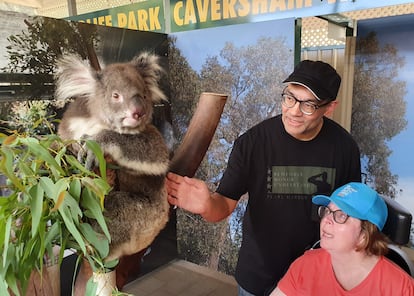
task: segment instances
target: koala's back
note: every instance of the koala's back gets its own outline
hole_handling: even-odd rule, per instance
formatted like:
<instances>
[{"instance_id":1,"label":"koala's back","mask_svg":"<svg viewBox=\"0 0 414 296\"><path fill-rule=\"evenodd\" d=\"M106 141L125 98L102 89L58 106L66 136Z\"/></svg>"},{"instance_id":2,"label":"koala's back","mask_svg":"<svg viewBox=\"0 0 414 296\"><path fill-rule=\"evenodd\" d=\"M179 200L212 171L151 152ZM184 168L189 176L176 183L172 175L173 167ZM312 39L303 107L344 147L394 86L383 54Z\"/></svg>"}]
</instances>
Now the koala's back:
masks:
<instances>
[{"instance_id":1,"label":"koala's back","mask_svg":"<svg viewBox=\"0 0 414 296\"><path fill-rule=\"evenodd\" d=\"M88 103L88 99L84 98L77 98L69 104L65 111L58 127L58 133L61 138L65 140L79 140L87 136L92 136L100 132L107 127L103 123L97 116L92 116Z\"/></svg>"}]
</instances>

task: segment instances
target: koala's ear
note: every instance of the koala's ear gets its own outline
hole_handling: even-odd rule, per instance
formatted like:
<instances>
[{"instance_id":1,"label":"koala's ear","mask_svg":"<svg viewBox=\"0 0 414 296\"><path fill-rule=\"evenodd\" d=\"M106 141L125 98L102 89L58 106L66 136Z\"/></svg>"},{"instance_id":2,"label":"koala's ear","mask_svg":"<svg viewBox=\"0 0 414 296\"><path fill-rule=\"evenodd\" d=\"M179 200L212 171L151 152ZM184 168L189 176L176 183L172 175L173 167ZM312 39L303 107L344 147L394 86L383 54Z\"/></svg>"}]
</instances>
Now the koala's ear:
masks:
<instances>
[{"instance_id":1,"label":"koala's ear","mask_svg":"<svg viewBox=\"0 0 414 296\"><path fill-rule=\"evenodd\" d=\"M159 102L163 100L167 100L166 96L159 87L159 81L163 72L164 72L163 68L159 65L159 58L157 55L151 54L147 52L144 52L139 55L133 58L133 59L130 63L136 68L138 72L142 77L151 95L151 100L154 102Z\"/></svg>"},{"instance_id":2,"label":"koala's ear","mask_svg":"<svg viewBox=\"0 0 414 296\"><path fill-rule=\"evenodd\" d=\"M89 97L93 95L95 90L95 86L97 81L97 74L87 61L83 60L78 56L74 55L66 55L59 59L58 59L56 64L57 68L55 74L56 86L55 99L62 100L79 97Z\"/></svg>"}]
</instances>

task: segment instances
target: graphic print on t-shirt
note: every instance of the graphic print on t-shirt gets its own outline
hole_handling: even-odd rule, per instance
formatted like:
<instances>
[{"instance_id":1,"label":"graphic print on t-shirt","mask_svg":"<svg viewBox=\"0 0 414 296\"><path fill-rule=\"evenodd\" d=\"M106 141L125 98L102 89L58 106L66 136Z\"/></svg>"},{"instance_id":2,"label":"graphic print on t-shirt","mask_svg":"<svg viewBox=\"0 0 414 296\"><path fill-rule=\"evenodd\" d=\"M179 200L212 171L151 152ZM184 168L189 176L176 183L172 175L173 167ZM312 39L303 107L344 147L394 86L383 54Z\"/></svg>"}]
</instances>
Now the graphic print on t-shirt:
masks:
<instances>
[{"instance_id":1,"label":"graphic print on t-shirt","mask_svg":"<svg viewBox=\"0 0 414 296\"><path fill-rule=\"evenodd\" d=\"M274 166L268 170L267 177L267 186L268 198L273 199L303 199L308 196L312 196L316 194L324 194L329 195L332 191L335 180L335 168L317 167L285 166Z\"/></svg>"}]
</instances>

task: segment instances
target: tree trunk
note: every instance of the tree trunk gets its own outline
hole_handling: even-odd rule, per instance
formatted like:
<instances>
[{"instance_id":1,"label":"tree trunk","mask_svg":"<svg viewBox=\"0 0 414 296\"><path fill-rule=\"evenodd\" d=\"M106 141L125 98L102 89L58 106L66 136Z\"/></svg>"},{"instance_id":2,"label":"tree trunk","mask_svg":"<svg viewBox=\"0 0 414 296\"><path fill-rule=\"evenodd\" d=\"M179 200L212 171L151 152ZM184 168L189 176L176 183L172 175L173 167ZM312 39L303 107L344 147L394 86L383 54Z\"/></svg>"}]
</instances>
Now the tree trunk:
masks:
<instances>
[{"instance_id":1,"label":"tree trunk","mask_svg":"<svg viewBox=\"0 0 414 296\"><path fill-rule=\"evenodd\" d=\"M201 162L210 144L219 122L227 99L227 95L214 93L201 93L198 104L182 142L175 152L170 165L170 171L182 175L193 177Z\"/></svg>"},{"instance_id":2,"label":"tree trunk","mask_svg":"<svg viewBox=\"0 0 414 296\"><path fill-rule=\"evenodd\" d=\"M219 270L219 265L220 259L221 253L222 255L223 248L227 240L227 236L228 220L230 219L226 219L224 223L224 221L218 225L217 226L219 229L218 237L218 241L215 242L216 248L214 248L214 251L210 254L209 263L209 267L214 270Z\"/></svg>"}]
</instances>

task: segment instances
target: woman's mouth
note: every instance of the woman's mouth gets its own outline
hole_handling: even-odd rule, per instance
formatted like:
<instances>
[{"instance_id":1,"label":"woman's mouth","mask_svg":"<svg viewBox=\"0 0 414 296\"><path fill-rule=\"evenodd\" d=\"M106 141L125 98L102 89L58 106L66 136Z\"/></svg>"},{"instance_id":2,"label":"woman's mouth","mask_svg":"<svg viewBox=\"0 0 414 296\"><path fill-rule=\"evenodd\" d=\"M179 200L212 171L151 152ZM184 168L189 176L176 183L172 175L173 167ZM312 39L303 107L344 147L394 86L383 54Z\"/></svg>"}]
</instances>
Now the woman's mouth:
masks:
<instances>
[{"instance_id":1,"label":"woman's mouth","mask_svg":"<svg viewBox=\"0 0 414 296\"><path fill-rule=\"evenodd\" d=\"M321 234L321 239L322 237L325 238L333 238L333 235L325 231L322 231Z\"/></svg>"}]
</instances>

